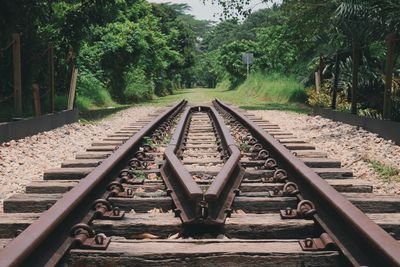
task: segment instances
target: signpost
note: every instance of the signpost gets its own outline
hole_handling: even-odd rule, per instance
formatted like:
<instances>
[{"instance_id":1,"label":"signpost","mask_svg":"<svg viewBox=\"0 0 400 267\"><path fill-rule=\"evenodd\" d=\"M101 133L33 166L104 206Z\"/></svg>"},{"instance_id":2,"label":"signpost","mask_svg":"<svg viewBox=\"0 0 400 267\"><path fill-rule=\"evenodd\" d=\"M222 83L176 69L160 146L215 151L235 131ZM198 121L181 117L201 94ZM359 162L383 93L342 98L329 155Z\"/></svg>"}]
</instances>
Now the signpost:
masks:
<instances>
[{"instance_id":1,"label":"signpost","mask_svg":"<svg viewBox=\"0 0 400 267\"><path fill-rule=\"evenodd\" d=\"M254 58L254 54L252 53L245 53L242 58L243 62L243 63L247 65L247 78L249 77L250 73L250 65L253 64Z\"/></svg>"}]
</instances>

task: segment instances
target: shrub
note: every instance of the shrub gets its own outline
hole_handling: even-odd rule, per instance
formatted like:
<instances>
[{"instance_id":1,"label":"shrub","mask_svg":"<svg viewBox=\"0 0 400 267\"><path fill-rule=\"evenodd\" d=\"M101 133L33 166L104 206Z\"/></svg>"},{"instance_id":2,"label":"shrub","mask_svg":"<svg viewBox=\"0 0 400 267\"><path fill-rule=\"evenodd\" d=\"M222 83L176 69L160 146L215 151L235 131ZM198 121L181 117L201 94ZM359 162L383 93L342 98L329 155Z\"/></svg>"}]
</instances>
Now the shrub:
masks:
<instances>
[{"instance_id":1,"label":"shrub","mask_svg":"<svg viewBox=\"0 0 400 267\"><path fill-rule=\"evenodd\" d=\"M125 72L124 77L125 87L124 94L126 101L133 102L138 102L143 100L147 100L151 99L154 93L154 85L152 81L147 80L144 72L142 69L131 67Z\"/></svg>"},{"instance_id":2,"label":"shrub","mask_svg":"<svg viewBox=\"0 0 400 267\"><path fill-rule=\"evenodd\" d=\"M392 98L392 119L395 121L400 121L400 97L396 96Z\"/></svg>"},{"instance_id":3,"label":"shrub","mask_svg":"<svg viewBox=\"0 0 400 267\"><path fill-rule=\"evenodd\" d=\"M332 93L331 93L329 88L325 87L322 87L320 92L318 94L315 89L316 88L309 88L306 90L308 97L308 98L307 102L312 106L314 106L326 108L330 108L332 103ZM336 105L336 109L340 111L349 111L351 107L350 103L347 102L346 98L342 93L338 93L337 98Z\"/></svg>"},{"instance_id":4,"label":"shrub","mask_svg":"<svg viewBox=\"0 0 400 267\"><path fill-rule=\"evenodd\" d=\"M86 70L82 70L78 76L77 91L77 95L76 104L78 108L83 109L88 109L96 107L113 105L114 103L111 97L104 84L98 79L90 72Z\"/></svg>"},{"instance_id":5,"label":"shrub","mask_svg":"<svg viewBox=\"0 0 400 267\"><path fill-rule=\"evenodd\" d=\"M327 87L323 87L318 94L314 88L310 88L307 90L308 98L308 103L312 106L327 108L331 108L332 98L331 92ZM382 114L378 111L374 109L370 108L363 108L359 102L357 105L358 111L358 115L378 119L382 119ZM347 102L345 95L342 93L338 93L336 107L337 111L348 112L351 110L351 103Z\"/></svg>"},{"instance_id":6,"label":"shrub","mask_svg":"<svg viewBox=\"0 0 400 267\"><path fill-rule=\"evenodd\" d=\"M225 70L231 83L232 89L236 88L239 85L246 80L246 70L247 66L243 63L242 58L243 54L254 50L255 43L251 41L244 40L240 41L235 41L231 43L225 45L221 47L220 52L219 61L221 65Z\"/></svg>"},{"instance_id":7,"label":"shrub","mask_svg":"<svg viewBox=\"0 0 400 267\"><path fill-rule=\"evenodd\" d=\"M68 101L68 95L56 95L55 98L55 106L57 110L63 110L67 109Z\"/></svg>"},{"instance_id":8,"label":"shrub","mask_svg":"<svg viewBox=\"0 0 400 267\"><path fill-rule=\"evenodd\" d=\"M255 73L252 73L249 78L243 84L238 87L238 91L244 95L252 95L259 98L264 98L271 102L280 103L297 102L301 103L305 103L307 96L303 85L293 77L289 76L285 76L278 74L266 74L259 72Z\"/></svg>"}]
</instances>

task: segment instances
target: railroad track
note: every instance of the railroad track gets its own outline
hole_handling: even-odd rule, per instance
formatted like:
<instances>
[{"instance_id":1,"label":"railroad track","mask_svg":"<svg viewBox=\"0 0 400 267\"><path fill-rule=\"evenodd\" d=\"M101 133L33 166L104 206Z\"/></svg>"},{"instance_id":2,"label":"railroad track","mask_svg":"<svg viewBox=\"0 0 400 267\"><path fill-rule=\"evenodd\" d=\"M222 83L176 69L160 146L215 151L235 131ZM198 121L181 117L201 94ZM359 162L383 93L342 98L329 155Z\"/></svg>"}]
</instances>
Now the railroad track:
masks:
<instances>
[{"instance_id":1,"label":"railroad track","mask_svg":"<svg viewBox=\"0 0 400 267\"><path fill-rule=\"evenodd\" d=\"M27 185L26 194L17 194L4 201L4 213L0 218L0 240L4 247L0 252L0 266L184 266L188 265L279 266L400 266L400 247L397 240L400 236L400 197L391 195L377 195L372 192L373 186L354 178L351 171L342 168L339 161L327 158L325 153L285 132L275 125L219 101L214 101L211 106L189 106L185 100L156 115L150 116L95 143L84 153L77 155L75 160L64 162L62 168L45 171L44 180Z\"/></svg>"}]
</instances>

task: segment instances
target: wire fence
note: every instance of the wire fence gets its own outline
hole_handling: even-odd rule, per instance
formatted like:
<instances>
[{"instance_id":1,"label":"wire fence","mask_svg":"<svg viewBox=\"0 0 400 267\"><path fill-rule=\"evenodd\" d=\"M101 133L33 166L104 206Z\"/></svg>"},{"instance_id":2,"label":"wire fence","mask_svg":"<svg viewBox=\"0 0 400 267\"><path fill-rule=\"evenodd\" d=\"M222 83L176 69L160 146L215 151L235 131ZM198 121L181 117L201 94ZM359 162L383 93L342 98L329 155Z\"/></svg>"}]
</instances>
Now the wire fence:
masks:
<instances>
[{"instance_id":1,"label":"wire fence","mask_svg":"<svg viewBox=\"0 0 400 267\"><path fill-rule=\"evenodd\" d=\"M14 98L14 94L11 94L7 96L2 98L1 100L0 98L0 103L4 103L8 101L13 98Z\"/></svg>"},{"instance_id":2,"label":"wire fence","mask_svg":"<svg viewBox=\"0 0 400 267\"><path fill-rule=\"evenodd\" d=\"M28 115L31 111L31 105L34 101L47 102L42 107L51 112L55 112L55 68L54 63L55 57L52 42L49 42L46 48L36 52L31 48L26 51L21 51L26 47L21 45L20 34L13 33L12 37L12 41L8 42L4 47L0 47L0 80L1 84L0 91L0 104L3 105L1 114L15 114L19 116L23 114ZM38 84L40 89L40 96L35 98L31 90L31 85L29 85L29 80L34 84ZM10 103L14 104L14 110L6 110L11 108Z\"/></svg>"}]
</instances>

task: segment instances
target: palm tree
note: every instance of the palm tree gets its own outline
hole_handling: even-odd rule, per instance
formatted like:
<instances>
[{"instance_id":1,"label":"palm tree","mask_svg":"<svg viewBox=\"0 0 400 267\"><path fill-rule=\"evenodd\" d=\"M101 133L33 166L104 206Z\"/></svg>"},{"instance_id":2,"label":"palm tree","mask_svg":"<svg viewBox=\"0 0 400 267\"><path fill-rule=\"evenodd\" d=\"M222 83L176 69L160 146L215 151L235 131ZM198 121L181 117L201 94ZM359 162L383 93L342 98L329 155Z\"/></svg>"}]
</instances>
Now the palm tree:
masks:
<instances>
[{"instance_id":1,"label":"palm tree","mask_svg":"<svg viewBox=\"0 0 400 267\"><path fill-rule=\"evenodd\" d=\"M351 43L352 49L352 72L351 91L352 113L357 113L357 100L359 80L359 69L360 59L364 69L363 74L369 77L373 77L372 84L381 82L380 76L373 72L380 71L379 64L376 64L376 58L368 57L368 48L372 43L382 41L389 33L391 36L399 30L400 21L396 13L399 4L393 0L344 0L338 7L336 11L337 25L337 35L341 35L346 40ZM388 96L387 92L391 89L391 81L386 80L386 87L389 87L389 90L385 90L385 103L387 102ZM370 67L375 66L375 71ZM365 76L363 80L369 80Z\"/></svg>"}]
</instances>

